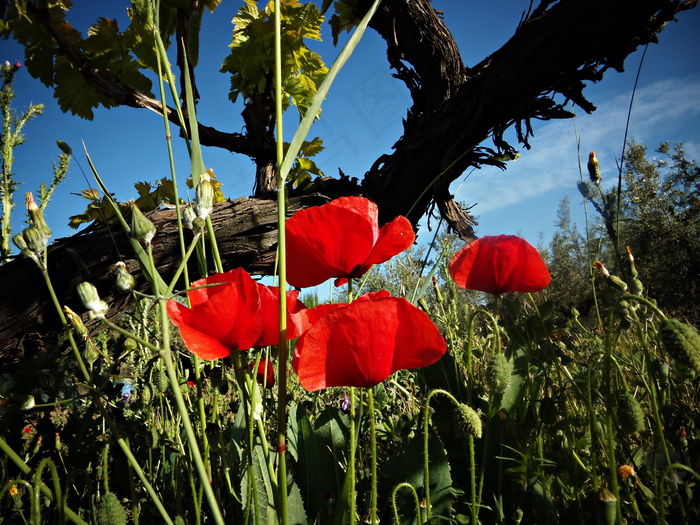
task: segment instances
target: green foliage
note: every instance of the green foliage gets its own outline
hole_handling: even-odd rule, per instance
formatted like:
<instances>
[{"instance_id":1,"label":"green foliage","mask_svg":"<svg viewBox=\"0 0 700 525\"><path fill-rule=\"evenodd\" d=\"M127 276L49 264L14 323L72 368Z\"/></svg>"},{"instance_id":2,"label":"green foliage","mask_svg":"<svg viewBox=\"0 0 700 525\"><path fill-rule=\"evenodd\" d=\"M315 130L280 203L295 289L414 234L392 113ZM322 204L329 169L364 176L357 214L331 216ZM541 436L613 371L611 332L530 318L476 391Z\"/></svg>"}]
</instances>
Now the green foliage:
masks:
<instances>
[{"instance_id":1,"label":"green foliage","mask_svg":"<svg viewBox=\"0 0 700 525\"><path fill-rule=\"evenodd\" d=\"M337 0L334 4L335 12L329 22L332 29L332 33L334 45L337 45L339 35L344 31L349 32L359 23L360 19L356 14L359 8L359 0Z\"/></svg>"},{"instance_id":2,"label":"green foliage","mask_svg":"<svg viewBox=\"0 0 700 525\"><path fill-rule=\"evenodd\" d=\"M252 100L256 94L271 95L273 88L274 45L273 3L269 3L264 9L258 9L256 0L248 0L233 19L234 29L230 52L220 70L231 74L231 89L229 97L234 103L240 95L246 102ZM295 0L284 0L281 4L282 38L281 42L283 103L285 109L291 103L296 105L302 116L309 105L313 96L328 70L320 56L306 46L304 39L321 40L320 30L323 18L317 7L310 3L303 5Z\"/></svg>"},{"instance_id":3,"label":"green foliage","mask_svg":"<svg viewBox=\"0 0 700 525\"><path fill-rule=\"evenodd\" d=\"M292 166L288 175L288 181L296 188L303 188L311 183L313 177L322 177L323 173L311 158L316 155L324 149L323 140L317 137L310 141L304 141L300 150ZM285 154L289 146L289 143L285 143Z\"/></svg>"}]
</instances>

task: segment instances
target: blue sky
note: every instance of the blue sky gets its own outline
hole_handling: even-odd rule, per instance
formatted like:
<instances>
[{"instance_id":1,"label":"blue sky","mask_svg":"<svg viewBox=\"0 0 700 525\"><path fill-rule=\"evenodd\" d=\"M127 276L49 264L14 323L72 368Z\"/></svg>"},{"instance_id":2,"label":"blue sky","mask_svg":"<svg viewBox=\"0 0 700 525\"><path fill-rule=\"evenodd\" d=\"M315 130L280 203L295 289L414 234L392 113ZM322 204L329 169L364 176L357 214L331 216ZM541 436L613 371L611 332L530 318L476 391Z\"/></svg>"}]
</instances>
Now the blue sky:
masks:
<instances>
[{"instance_id":1,"label":"blue sky","mask_svg":"<svg viewBox=\"0 0 700 525\"><path fill-rule=\"evenodd\" d=\"M24 191L36 191L41 181L51 182L51 163L58 158L57 138L70 144L84 169L89 170L80 149L83 141L108 187L123 201L136 196L133 184L138 181L154 181L169 174L162 119L150 111L127 108L98 109L92 122L61 113L50 91L22 69L15 75L15 108L21 112L30 102L46 104L45 112L25 127L26 142L16 153L14 171L21 184L13 217L14 231L20 231L24 217L22 207ZM524 152L505 172L489 167L462 176L453 186L459 200L471 205L479 219L478 235L519 233L535 245L543 234L546 243L551 236L560 200L567 194L571 197L572 215L580 230L584 227L583 208L576 187L579 177L574 121L536 122L532 149ZM390 75L383 41L369 30L345 69L341 72L324 105L322 119L313 126L310 136L322 136L327 149L316 158L325 174L336 176L340 167L347 175L361 177L378 156L389 152L402 131L401 120L411 103L407 89ZM680 14L678 23L671 23L660 35L660 45L650 45L643 65L631 117L629 136L654 147L663 140L684 141L689 158L700 159L700 62L696 53L700 46L700 8ZM641 54L641 50L626 60L626 73L609 72L600 84L592 86L584 93L599 109L590 116L578 109L576 122L584 162L589 150L596 150L606 181L612 182L621 151L627 112ZM501 0L481 2L458 0L433 0L434 7L444 12L444 22L457 38L465 65L474 65L499 47L511 36L530 0ZM204 17L202 50L197 75L202 99L198 107L200 122L226 131L243 132L242 105L228 102L229 80L217 70L227 53L232 31L231 19L242 2L226 0L214 14ZM251 194L255 166L248 158L209 148L204 150L204 160L224 184L223 191L232 198ZM67 218L84 210L86 201L74 195L88 186L77 164L72 163L68 179L59 187L46 215L56 238L71 235ZM93 2L77 0L71 22L83 35L98 16L116 17L124 24L126 2ZM0 61L24 60L22 48L12 41L0 41ZM324 26L326 41L309 43L330 64L338 50L332 47L329 27ZM190 166L182 143L176 140L178 177L185 180ZM291 140L297 115L293 109L285 114L285 140ZM423 227L420 239L428 240L428 231Z\"/></svg>"}]
</instances>

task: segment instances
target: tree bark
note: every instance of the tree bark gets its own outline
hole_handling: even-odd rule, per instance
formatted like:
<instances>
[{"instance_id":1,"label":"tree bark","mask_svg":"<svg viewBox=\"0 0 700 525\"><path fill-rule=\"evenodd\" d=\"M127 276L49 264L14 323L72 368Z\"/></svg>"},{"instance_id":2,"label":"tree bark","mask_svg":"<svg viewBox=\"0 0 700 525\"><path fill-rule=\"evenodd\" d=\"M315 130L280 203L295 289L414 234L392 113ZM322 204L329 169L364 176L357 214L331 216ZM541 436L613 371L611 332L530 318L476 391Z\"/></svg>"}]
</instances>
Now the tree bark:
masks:
<instances>
[{"instance_id":1,"label":"tree bark","mask_svg":"<svg viewBox=\"0 0 700 525\"><path fill-rule=\"evenodd\" d=\"M55 241L48 249L48 270L60 305L69 307L79 313L86 311L76 293L77 284L84 281L92 282L110 307L107 317L118 318L131 303L131 296L118 293L115 287L114 263L123 261L137 281L137 291L150 294L150 289L136 260L129 239L117 223L108 226L94 224L76 235ZM39 268L32 260L18 256L14 261L0 267L0 282L3 286L0 308L0 372L16 363L23 357L43 348L42 338L61 329L60 321ZM267 275L273 272L277 245L277 199L240 198L216 205L212 217L217 243L225 270L243 266L250 274ZM147 215L157 228L157 233L152 242L155 264L160 274L167 283L171 281L182 260L174 208L153 211ZM288 215L299 209L323 204L339 196L353 193L353 185L347 181L341 183L332 180L326 185L321 184L318 189L323 191L289 197ZM196 276L197 268L194 256L190 259L191 274ZM186 231L186 243L190 242L193 236L190 231ZM360 189L354 185L355 193Z\"/></svg>"},{"instance_id":2,"label":"tree bark","mask_svg":"<svg viewBox=\"0 0 700 525\"><path fill-rule=\"evenodd\" d=\"M428 0L383 0L370 25L387 41L387 58L397 77L408 86L414 103L404 121L404 131L391 152L377 159L359 186L346 178L316 182L310 194L290 198L290 210L322 203L337 196L363 194L377 203L382 223L404 214L415 226L433 203L464 240L474 239L473 220L467 211L457 205L449 191L450 183L471 167L486 165L505 166L501 156L515 153L515 147L504 140L504 131L514 126L519 145L529 149L530 119L566 118L572 115L563 108L570 100L589 113L596 108L582 95L586 82L599 82L608 68L622 70L624 59L638 47L656 41L656 35L678 12L695 7L696 1L642 0L546 0L526 15L512 38L500 49L473 67L463 65L455 41ZM1 300L0 359L8 364L17 360L48 330L56 328L56 319L47 301L43 281L32 261L18 260L0 268L0 281L4 286ZM58 283L61 302L77 307L73 291L80 280L93 280L109 300L115 312L123 311L125 301L112 296L110 269L121 257L130 263L131 251L120 231L115 244L103 227L91 227L87 232L56 242L49 252L52 274ZM256 274L272 273L276 239L274 201L242 198L217 207L213 216L217 237L227 268L242 266ZM55 31L59 51L72 57L88 79L119 104L164 111L160 104L129 86L119 85L109 72L95 70ZM158 226L156 263L167 280L179 263L180 253L170 211L157 211L152 217ZM221 132L200 124L200 142L257 157L261 149L246 136ZM263 128L271 123L264 114L254 116ZM267 172L257 180L268 184L274 174ZM367 10L370 0L362 0L361 7ZM491 137L492 147L483 143ZM262 111L259 106L245 111Z\"/></svg>"}]
</instances>

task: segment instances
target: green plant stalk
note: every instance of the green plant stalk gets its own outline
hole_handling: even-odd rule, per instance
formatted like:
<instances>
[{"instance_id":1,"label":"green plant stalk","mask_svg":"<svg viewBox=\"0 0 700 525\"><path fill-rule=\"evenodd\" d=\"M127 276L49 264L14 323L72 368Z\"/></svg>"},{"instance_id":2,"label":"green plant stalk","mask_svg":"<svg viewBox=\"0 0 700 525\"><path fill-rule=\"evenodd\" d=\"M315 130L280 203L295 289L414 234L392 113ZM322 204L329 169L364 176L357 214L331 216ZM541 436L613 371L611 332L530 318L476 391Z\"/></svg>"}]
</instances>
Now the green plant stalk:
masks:
<instances>
[{"instance_id":1,"label":"green plant stalk","mask_svg":"<svg viewBox=\"0 0 700 525\"><path fill-rule=\"evenodd\" d=\"M180 277L184 270L185 276L185 281L189 283L189 277L187 274L187 263L202 236L198 231L194 236L186 252L183 256L183 260L181 264L178 268L170 284L167 289L166 296L170 296Z\"/></svg>"},{"instance_id":2,"label":"green plant stalk","mask_svg":"<svg viewBox=\"0 0 700 525\"><path fill-rule=\"evenodd\" d=\"M103 486L105 493L109 492L108 467L108 459L109 443L106 443L102 454L102 468Z\"/></svg>"},{"instance_id":3,"label":"green plant stalk","mask_svg":"<svg viewBox=\"0 0 700 525\"><path fill-rule=\"evenodd\" d=\"M72 349L81 371L86 381L90 382L91 378L90 374L87 369L73 336L73 332L67 320L56 295L46 266L46 249L44 255L44 262L40 269L46 284L52 301L57 312L63 328L66 332Z\"/></svg>"},{"instance_id":4,"label":"green plant stalk","mask_svg":"<svg viewBox=\"0 0 700 525\"><path fill-rule=\"evenodd\" d=\"M591 444L595 444L597 441L597 436L596 417L592 399L592 387L591 366L587 366L586 402L589 419L589 430L591 434ZM592 478L593 488L594 491L598 491L600 487L598 480L597 467L597 457L595 445L590 447L591 461L592 466L590 470Z\"/></svg>"},{"instance_id":5,"label":"green plant stalk","mask_svg":"<svg viewBox=\"0 0 700 525\"><path fill-rule=\"evenodd\" d=\"M39 464L34 475L34 503L36 506L36 516L38 520L40 520L40 503L39 499L42 483L41 478L44 469L47 465L49 466L54 488L53 492L57 502L58 502L58 522L62 524L65 523L64 507L65 503L62 494L59 477L54 462L49 458L45 458ZM40 521L36 522L40 525Z\"/></svg>"},{"instance_id":6,"label":"green plant stalk","mask_svg":"<svg viewBox=\"0 0 700 525\"><path fill-rule=\"evenodd\" d=\"M671 465L671 459L664 433L664 428L659 409L657 386L655 372L651 366L652 360L647 339L647 334L633 309L632 311L637 329L638 337L641 342L645 358L645 364L648 376L652 380L648 382L645 376L641 374L641 379L649 395L655 429L654 438L661 446L667 465ZM657 504L659 511L660 524L664 525L666 522L663 510L665 504L664 497L664 486L666 478L662 476L660 484L655 475L655 492ZM649 301L638 296L628 296L633 299L637 299L644 304L648 305L659 315L663 318L665 317L661 311ZM685 519L685 508L679 494L676 497L681 518Z\"/></svg>"},{"instance_id":7,"label":"green plant stalk","mask_svg":"<svg viewBox=\"0 0 700 525\"><path fill-rule=\"evenodd\" d=\"M1 435L0 438L0 448L5 454L24 474L28 475L31 473L31 469L7 443ZM78 525L89 525L82 518L63 503L63 511L66 517ZM39 489L50 501L57 501L51 489L47 485L42 483L39 487Z\"/></svg>"},{"instance_id":8,"label":"green plant stalk","mask_svg":"<svg viewBox=\"0 0 700 525\"><path fill-rule=\"evenodd\" d=\"M21 130L28 121L42 113L44 105L40 104L29 106L26 113L17 119L11 107L12 99L16 96L12 88L13 72L3 71L3 86L0 92L0 108L3 118L0 136L0 155L2 166L2 173L0 179L0 196L2 200L2 214L0 230L0 263L4 263L10 252L11 226L11 210L15 206L13 195L17 185L12 176L12 169L14 158L14 149L23 142Z\"/></svg>"},{"instance_id":9,"label":"green plant stalk","mask_svg":"<svg viewBox=\"0 0 700 525\"><path fill-rule=\"evenodd\" d=\"M139 513L138 496L136 490L136 485L134 479L133 467L128 463L129 478L130 492L131 493L132 513L133 525L139 525ZM151 451L149 448L149 457L151 457Z\"/></svg>"},{"instance_id":10,"label":"green plant stalk","mask_svg":"<svg viewBox=\"0 0 700 525\"><path fill-rule=\"evenodd\" d=\"M393 490L391 499L392 503L392 507L394 515L394 522L396 525L400 525L400 519L397 508L396 503L396 496L398 492L401 488L408 488L411 493L413 494L414 498L416 517L421 516L421 509L419 500L417 492L413 486L406 482L402 482L397 485Z\"/></svg>"},{"instance_id":11,"label":"green plant stalk","mask_svg":"<svg viewBox=\"0 0 700 525\"><path fill-rule=\"evenodd\" d=\"M170 349L170 341L167 316L165 306L166 298L159 297L159 307L163 332L163 349L159 353L165 364L166 370L176 402L188 442L192 459L196 469L214 520L217 525L224 525L224 521L203 461L198 445L197 440L179 384L177 375L172 358L172 353Z\"/></svg>"},{"instance_id":12,"label":"green plant stalk","mask_svg":"<svg viewBox=\"0 0 700 525\"><path fill-rule=\"evenodd\" d=\"M348 491L349 489L348 499L349 521L349 525L355 525L356 521L357 496L356 479L356 467L355 469L357 439L356 435L357 427L357 411L355 407L356 399L356 394L354 386L349 388L350 406L350 426L349 430L350 434L349 452L348 467L345 480L349 480Z\"/></svg>"},{"instance_id":13,"label":"green plant stalk","mask_svg":"<svg viewBox=\"0 0 700 525\"><path fill-rule=\"evenodd\" d=\"M376 427L373 388L367 388L367 394L368 410L369 414L370 432L371 460L371 514L370 521L371 525L375 525L378 523L377 518L377 510L378 506L377 499L377 452Z\"/></svg>"},{"instance_id":14,"label":"green plant stalk","mask_svg":"<svg viewBox=\"0 0 700 525\"><path fill-rule=\"evenodd\" d=\"M182 259L181 265L178 269L170 287L168 289L169 293L184 269L186 283L189 283L188 271L186 262L191 254L191 250L188 254L185 248L184 230L182 222L182 212L180 204L179 193L176 175L175 164L172 142L172 138L169 121L167 114L163 112L164 127L172 182L175 201L176 216L178 227L178 234ZM160 95L163 108L167 107L165 90L163 80L162 64L163 58L159 51L157 60ZM195 245L200 234L196 234L191 244Z\"/></svg>"},{"instance_id":15,"label":"green plant stalk","mask_svg":"<svg viewBox=\"0 0 700 525\"><path fill-rule=\"evenodd\" d=\"M274 7L275 47L275 66L274 77L276 121L277 198L278 224L278 242L277 263L279 279L279 329L278 364L277 441L276 448L278 455L278 477L280 524L287 525L288 521L286 448L287 408L287 318L286 287L286 231L285 227L286 215L285 182L289 167L284 171L284 159L282 89L281 12L281 0L275 0ZM289 153L289 158L294 159L299 149ZM316 110L309 108L307 115ZM310 122L304 134L308 133ZM297 131L302 129L303 121ZM317 100L315 96L311 105Z\"/></svg>"},{"instance_id":16,"label":"green plant stalk","mask_svg":"<svg viewBox=\"0 0 700 525\"><path fill-rule=\"evenodd\" d=\"M608 329L606 333L605 350L603 365L603 383L605 387L606 423L606 444L610 474L610 486L616 499L616 524L622 525L622 516L620 502L620 498L615 450L615 441L613 417L614 406L613 405L613 397L611 389L611 378L612 349L614 345L612 338L612 317L608 324Z\"/></svg>"},{"instance_id":17,"label":"green plant stalk","mask_svg":"<svg viewBox=\"0 0 700 525\"><path fill-rule=\"evenodd\" d=\"M471 515L470 517L471 525L477 525L479 512L480 500L477 499L477 492L475 450L474 438L470 433L469 440L470 484ZM469 404L472 405L473 378L473 344L474 322L479 310L475 310L468 318L466 351L467 371L468 383L467 396Z\"/></svg>"}]
</instances>

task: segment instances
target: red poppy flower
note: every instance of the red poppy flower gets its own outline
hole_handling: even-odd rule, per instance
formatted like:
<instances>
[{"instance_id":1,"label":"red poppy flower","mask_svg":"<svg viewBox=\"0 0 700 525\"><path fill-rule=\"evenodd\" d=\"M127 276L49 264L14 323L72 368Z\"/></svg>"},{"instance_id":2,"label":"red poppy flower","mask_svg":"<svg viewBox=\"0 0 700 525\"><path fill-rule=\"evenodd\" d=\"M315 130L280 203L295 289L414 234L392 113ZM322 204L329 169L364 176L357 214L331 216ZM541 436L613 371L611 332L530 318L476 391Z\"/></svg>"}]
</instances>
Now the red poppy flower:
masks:
<instances>
[{"instance_id":1,"label":"red poppy flower","mask_svg":"<svg viewBox=\"0 0 700 525\"><path fill-rule=\"evenodd\" d=\"M260 296L260 309L258 315L263 322L261 333L257 341L253 346L259 348L278 344L279 340L279 287L273 286L268 286L257 283ZM305 318L302 314L306 308L304 304L298 299L299 293L297 290L287 291L287 339L297 338L301 334L304 329L304 322Z\"/></svg>"},{"instance_id":2,"label":"red poppy flower","mask_svg":"<svg viewBox=\"0 0 700 525\"><path fill-rule=\"evenodd\" d=\"M366 295L349 304L324 305L321 317L297 341L292 365L303 387L311 392L333 386L369 387L378 384L398 370L421 368L437 362L446 351L446 342L437 328L425 313L402 298L390 297L387 291ZM315 308L306 312L313 318Z\"/></svg>"},{"instance_id":3,"label":"red poppy flower","mask_svg":"<svg viewBox=\"0 0 700 525\"><path fill-rule=\"evenodd\" d=\"M493 294L500 294L506 292L535 292L543 290L550 284L551 278L546 265L535 248L521 237L507 235L485 236L467 245L457 252L450 262L449 271L457 285L463 288L481 291Z\"/></svg>"},{"instance_id":4,"label":"red poppy flower","mask_svg":"<svg viewBox=\"0 0 700 525\"><path fill-rule=\"evenodd\" d=\"M363 275L375 264L383 263L412 245L415 237L411 224L406 218L399 216L379 229L378 222L378 210L376 204L363 197L342 197L323 205L298 211L286 222L287 248L287 283L300 288L318 285L332 277L336 277L335 285L340 286L351 278Z\"/></svg>"},{"instance_id":5,"label":"red poppy flower","mask_svg":"<svg viewBox=\"0 0 700 525\"><path fill-rule=\"evenodd\" d=\"M273 388L275 383L275 378L274 374L273 365L270 359L265 358L261 358L258 364L256 375L256 379L259 384L263 385L267 388ZM249 366L251 370L255 367L255 362L251 362Z\"/></svg>"},{"instance_id":6,"label":"red poppy flower","mask_svg":"<svg viewBox=\"0 0 700 525\"><path fill-rule=\"evenodd\" d=\"M191 290L187 292L191 307L188 308L174 300L167 301L167 311L171 320L179 329L184 342L188 349L202 359L211 360L227 357L234 350L244 350L276 343L279 336L273 337L278 331L278 303L279 292L277 288L265 286L255 282L246 271L240 268L225 273L217 274L194 282ZM301 333L300 321L298 321L299 311L304 306L297 299L298 292L290 292L288 299L290 320L287 336L292 339Z\"/></svg>"}]
</instances>

